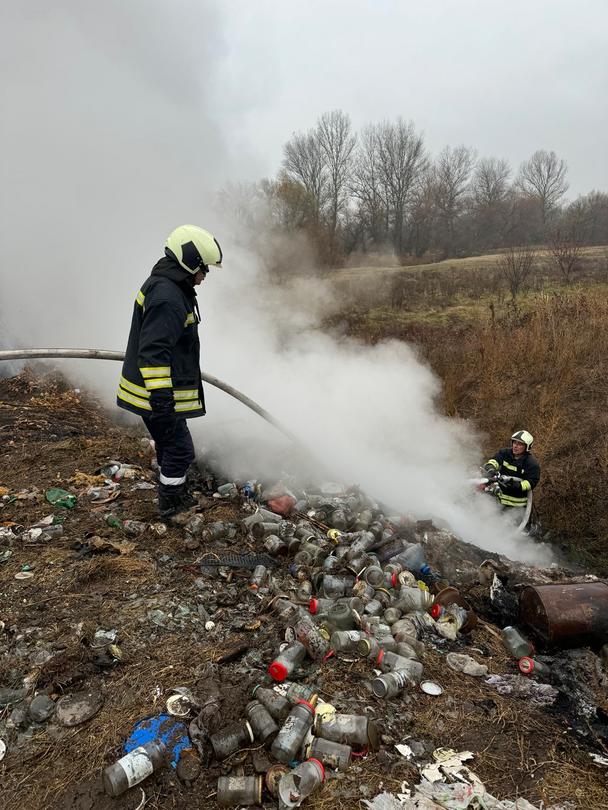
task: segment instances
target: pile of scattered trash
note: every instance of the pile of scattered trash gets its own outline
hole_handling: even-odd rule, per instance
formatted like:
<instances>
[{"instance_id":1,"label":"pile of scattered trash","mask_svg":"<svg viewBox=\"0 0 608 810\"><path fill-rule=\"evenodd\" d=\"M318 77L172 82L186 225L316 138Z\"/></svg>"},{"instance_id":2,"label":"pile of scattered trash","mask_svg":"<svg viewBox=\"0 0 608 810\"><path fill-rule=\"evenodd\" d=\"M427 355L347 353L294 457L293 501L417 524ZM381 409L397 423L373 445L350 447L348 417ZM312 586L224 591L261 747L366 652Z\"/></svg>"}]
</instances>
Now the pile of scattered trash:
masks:
<instances>
[{"instance_id":1,"label":"pile of scattered trash","mask_svg":"<svg viewBox=\"0 0 608 810\"><path fill-rule=\"evenodd\" d=\"M246 806L278 807L364 806L376 810L411 808L561 809L607 806L608 726L608 585L590 576L575 578L557 567L541 571L484 552L423 521L392 513L354 486L225 481L206 469L194 475L200 505L167 524L155 518L155 482L149 441L133 438L123 461L106 460L86 473L74 468L48 487L32 485L17 492L0 479L0 659L0 770L6 807L108 808Z\"/></svg>"}]
</instances>

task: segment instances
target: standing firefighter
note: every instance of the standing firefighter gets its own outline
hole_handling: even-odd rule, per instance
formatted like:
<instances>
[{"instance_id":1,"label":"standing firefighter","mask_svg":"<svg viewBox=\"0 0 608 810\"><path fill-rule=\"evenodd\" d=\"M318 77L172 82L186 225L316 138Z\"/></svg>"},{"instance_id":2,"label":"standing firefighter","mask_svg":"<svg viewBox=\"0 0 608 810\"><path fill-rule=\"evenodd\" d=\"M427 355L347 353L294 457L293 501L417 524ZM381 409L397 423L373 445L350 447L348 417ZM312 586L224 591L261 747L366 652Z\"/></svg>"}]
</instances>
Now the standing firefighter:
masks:
<instances>
[{"instance_id":1,"label":"standing firefighter","mask_svg":"<svg viewBox=\"0 0 608 810\"><path fill-rule=\"evenodd\" d=\"M508 477L512 480L498 482L500 489L497 496L504 507L525 507L527 503L527 494L536 487L540 479L540 465L531 452L533 437L527 430L518 430L511 437L511 447L499 450L484 466L484 470L493 478L497 473Z\"/></svg>"},{"instance_id":2,"label":"standing firefighter","mask_svg":"<svg viewBox=\"0 0 608 810\"><path fill-rule=\"evenodd\" d=\"M195 456L192 438L185 419L205 415L205 406L199 363L200 346L198 332L200 317L194 288L202 282L211 266L221 267L222 251L216 239L203 228L186 224L173 231L165 243L165 256L159 260L136 296L127 348L117 395L118 406L141 416L155 442L158 463L160 467L159 508L162 517L169 517L194 505L195 501L187 492L186 473Z\"/></svg>"}]
</instances>

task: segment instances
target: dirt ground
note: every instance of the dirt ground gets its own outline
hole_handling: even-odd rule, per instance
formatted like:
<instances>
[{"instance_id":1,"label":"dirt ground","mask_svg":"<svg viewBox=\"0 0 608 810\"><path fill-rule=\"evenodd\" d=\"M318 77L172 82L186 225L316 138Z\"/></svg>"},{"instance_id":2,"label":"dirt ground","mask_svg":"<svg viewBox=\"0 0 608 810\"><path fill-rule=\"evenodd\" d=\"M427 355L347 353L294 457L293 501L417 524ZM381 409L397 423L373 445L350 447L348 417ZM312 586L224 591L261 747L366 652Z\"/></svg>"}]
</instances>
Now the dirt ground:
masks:
<instances>
[{"instance_id":1,"label":"dirt ground","mask_svg":"<svg viewBox=\"0 0 608 810\"><path fill-rule=\"evenodd\" d=\"M182 527L172 525L159 537L154 489L134 489L139 482L154 482L150 451L143 439L116 426L91 399L68 388L59 376L26 373L0 381L0 488L5 487L0 526L28 527L52 513L64 517L64 534L45 543L0 540L0 554L10 551L0 566L0 688L20 689L26 677L31 689L53 698L85 690L100 693L104 703L92 719L73 727L22 720L0 765L0 806L6 810L108 810L134 810L142 796L137 787L116 800L102 794L99 777L102 769L122 755L122 747L137 721L163 712L168 695L175 686L188 686L200 700L217 706L211 728L242 717L254 685L267 682L265 669L275 655L284 630L259 598L247 588L249 573L236 570L227 578L215 568L202 571L196 560L203 550L188 548ZM538 805L570 802L568 808L608 808L606 769L592 763L590 742L573 733L569 717L556 709L534 709L529 702L502 696L483 680L453 672L444 661L450 649L470 653L493 673L517 672L492 627L481 622L470 635L446 647L429 645L422 659L425 678L439 682L445 691L437 698L412 690L385 702L369 693L370 664L333 658L320 665L311 665L302 681L316 684L320 695L343 712L366 713L378 719L383 738L379 753L360 756L344 774L329 774L324 789L305 802L309 808L357 807L380 791L401 792L403 782L418 783L418 769L396 751L395 744L413 740L423 743L427 761L436 747L473 751L470 766L492 794L509 800L521 796ZM222 765L206 757L196 781L182 780L171 767L145 781L146 807L156 810L214 808L217 776L231 772L249 774L262 767L259 747L236 754ZM142 467L137 478L122 482L119 498L101 506L86 499L81 473L92 476L111 459ZM200 512L207 521L237 522L245 515L242 504L202 496ZM92 639L98 629L116 629L119 658L101 656ZM74 509L53 508L43 497L49 487L61 487L79 496ZM105 522L109 514L145 522L147 531L135 537ZM254 542L240 528L236 538L204 550L254 551ZM237 644L248 649L223 664L216 660ZM12 713L11 707L0 709L0 739ZM14 579L24 569L33 572L30 578ZM210 616L216 627L204 629Z\"/></svg>"}]
</instances>

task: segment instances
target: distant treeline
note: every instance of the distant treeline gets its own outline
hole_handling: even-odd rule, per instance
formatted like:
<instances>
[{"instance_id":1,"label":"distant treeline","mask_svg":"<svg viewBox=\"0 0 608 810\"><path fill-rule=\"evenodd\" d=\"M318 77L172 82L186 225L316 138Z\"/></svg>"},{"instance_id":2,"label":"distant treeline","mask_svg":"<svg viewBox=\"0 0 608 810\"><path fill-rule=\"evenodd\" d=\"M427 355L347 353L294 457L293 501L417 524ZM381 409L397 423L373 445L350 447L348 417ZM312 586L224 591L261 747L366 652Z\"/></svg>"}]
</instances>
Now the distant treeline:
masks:
<instances>
[{"instance_id":1,"label":"distant treeline","mask_svg":"<svg viewBox=\"0 0 608 810\"><path fill-rule=\"evenodd\" d=\"M276 178L262 181L248 190L268 202L272 226L280 232L306 235L316 250L316 260L327 266L341 265L354 252L393 252L403 263L477 254L505 247L546 243L559 232L561 239L584 245L608 244L608 194L596 190L567 203L567 163L552 151L537 150L515 172L505 159L481 157L470 146L447 147L434 157L426 148L423 136L412 123L400 119L367 125L360 133L353 132L348 114L337 110L323 114L311 130L294 133L285 145L282 166ZM244 214L242 187L236 201L234 190L226 193L233 210L236 205Z\"/></svg>"}]
</instances>

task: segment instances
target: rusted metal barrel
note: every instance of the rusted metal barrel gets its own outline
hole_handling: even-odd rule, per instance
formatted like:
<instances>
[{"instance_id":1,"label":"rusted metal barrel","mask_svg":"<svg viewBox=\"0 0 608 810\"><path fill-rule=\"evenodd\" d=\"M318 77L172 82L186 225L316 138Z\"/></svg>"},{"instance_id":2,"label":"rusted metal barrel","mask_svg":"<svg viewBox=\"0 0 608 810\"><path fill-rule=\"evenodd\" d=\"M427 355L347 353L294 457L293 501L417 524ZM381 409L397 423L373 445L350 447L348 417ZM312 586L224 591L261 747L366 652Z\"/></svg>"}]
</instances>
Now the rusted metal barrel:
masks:
<instances>
[{"instance_id":1,"label":"rusted metal barrel","mask_svg":"<svg viewBox=\"0 0 608 810\"><path fill-rule=\"evenodd\" d=\"M576 647L596 642L605 643L608 639L608 582L589 582L587 583L558 583L525 587L520 594L520 621L529 628L548 645L560 647Z\"/></svg>"}]
</instances>

